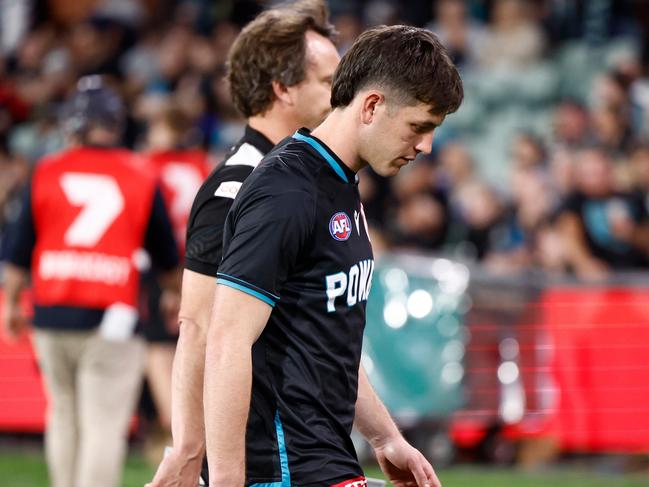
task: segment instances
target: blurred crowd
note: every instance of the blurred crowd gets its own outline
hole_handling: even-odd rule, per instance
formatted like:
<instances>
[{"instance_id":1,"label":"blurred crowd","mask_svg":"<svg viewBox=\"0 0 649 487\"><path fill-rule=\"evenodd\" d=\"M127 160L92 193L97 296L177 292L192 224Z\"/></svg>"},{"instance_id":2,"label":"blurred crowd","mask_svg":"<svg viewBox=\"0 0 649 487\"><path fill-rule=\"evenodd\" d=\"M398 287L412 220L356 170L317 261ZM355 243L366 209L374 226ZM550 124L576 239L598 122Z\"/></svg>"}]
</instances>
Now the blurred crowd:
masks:
<instances>
[{"instance_id":1,"label":"blurred crowd","mask_svg":"<svg viewBox=\"0 0 649 487\"><path fill-rule=\"evenodd\" d=\"M366 170L361 176L361 190L376 249L395 248L438 253L482 264L495 272L510 274L541 270L553 275L573 275L586 279L600 279L615 271L647 268L649 259L649 16L642 0L435 0L430 2L411 0L330 0L331 15L338 32L337 45L342 53L366 26L402 22L426 26L439 35L460 68L465 85L465 103L437 132L433 153L404 168L397 178L387 181ZM107 76L128 102L129 116L123 144L140 151L147 147L147 131L171 109L180 111L192 126L183 144L207 151L216 162L242 134L244 121L231 104L223 78L227 51L241 27L269 2L188 0L39 0L0 0L0 238L17 211L20 193L39 158L63 146L57 118L62 102L81 75L99 73Z\"/></svg>"}]
</instances>

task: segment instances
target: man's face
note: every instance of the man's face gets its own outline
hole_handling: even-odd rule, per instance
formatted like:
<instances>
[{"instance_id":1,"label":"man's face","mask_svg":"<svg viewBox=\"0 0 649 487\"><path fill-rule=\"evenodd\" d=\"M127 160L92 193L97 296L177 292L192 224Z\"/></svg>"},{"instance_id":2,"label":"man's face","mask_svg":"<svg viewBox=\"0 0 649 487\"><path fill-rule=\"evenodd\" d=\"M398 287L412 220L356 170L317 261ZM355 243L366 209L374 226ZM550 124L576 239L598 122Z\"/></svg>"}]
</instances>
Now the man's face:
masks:
<instances>
[{"instance_id":1,"label":"man's face","mask_svg":"<svg viewBox=\"0 0 649 487\"><path fill-rule=\"evenodd\" d=\"M613 185L612 168L609 160L606 155L599 151L594 149L588 149L580 152L577 163L577 185L580 190L588 196L596 198L599 197L605 197L613 191Z\"/></svg>"},{"instance_id":2,"label":"man's face","mask_svg":"<svg viewBox=\"0 0 649 487\"><path fill-rule=\"evenodd\" d=\"M384 101L376 105L371 123L367 124L361 134L359 149L359 155L362 160L371 166L374 171L383 176L392 176L397 174L400 168L412 161L420 153L431 153L434 130L443 122L445 115L431 115L429 105L420 102L413 106L405 105L389 104Z\"/></svg>"},{"instance_id":3,"label":"man's face","mask_svg":"<svg viewBox=\"0 0 649 487\"><path fill-rule=\"evenodd\" d=\"M312 129L321 123L331 110L330 102L331 86L335 70L340 60L340 56L332 42L325 37L313 31L307 31L306 36L305 79L298 84L288 88L292 93L295 104L294 106L296 118L300 125Z\"/></svg>"}]
</instances>

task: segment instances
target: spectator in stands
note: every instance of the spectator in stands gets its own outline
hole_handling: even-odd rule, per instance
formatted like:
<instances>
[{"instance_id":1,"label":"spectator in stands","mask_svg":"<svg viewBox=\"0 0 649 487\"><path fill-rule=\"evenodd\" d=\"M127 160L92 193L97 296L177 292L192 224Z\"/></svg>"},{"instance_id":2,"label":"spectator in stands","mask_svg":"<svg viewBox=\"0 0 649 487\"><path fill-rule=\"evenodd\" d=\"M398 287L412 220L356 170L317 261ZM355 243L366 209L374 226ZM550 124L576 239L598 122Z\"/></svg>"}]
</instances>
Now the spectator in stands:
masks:
<instances>
[{"instance_id":1,"label":"spectator in stands","mask_svg":"<svg viewBox=\"0 0 649 487\"><path fill-rule=\"evenodd\" d=\"M523 271L527 268L542 268L557 260L553 257L552 248L548 248L551 228L550 224L555 207L556 197L547 176L541 167L535 166L513 168L511 181L512 195L511 210L507 215L506 224L502 225L500 238L485 260L485 264L491 269L509 273L519 271Z\"/></svg>"},{"instance_id":2,"label":"spectator in stands","mask_svg":"<svg viewBox=\"0 0 649 487\"><path fill-rule=\"evenodd\" d=\"M477 62L477 53L484 43L486 36L485 28L479 23L472 20L469 16L467 9L467 3L463 0L441 0L433 3L435 10L435 21L427 25L428 29L436 33L448 51L454 63L461 68L474 66Z\"/></svg>"},{"instance_id":3,"label":"spectator in stands","mask_svg":"<svg viewBox=\"0 0 649 487\"><path fill-rule=\"evenodd\" d=\"M438 156L440 185L452 194L464 183L472 180L476 177L475 170L475 163L468 151L465 145L458 141L454 141L447 144L441 148Z\"/></svg>"},{"instance_id":4,"label":"spectator in stands","mask_svg":"<svg viewBox=\"0 0 649 487\"><path fill-rule=\"evenodd\" d=\"M533 134L528 132L522 132L515 137L512 144L511 153L512 160L510 165L513 169L524 170L538 170L542 169L546 162L546 151L543 142ZM515 190L515 186L512 188Z\"/></svg>"},{"instance_id":5,"label":"spectator in stands","mask_svg":"<svg viewBox=\"0 0 649 487\"><path fill-rule=\"evenodd\" d=\"M453 234L454 244L460 255L466 258L482 261L492 251L500 246L503 236L506 232L507 223L505 209L503 203L493 189L479 179L475 179L465 183L457 189L457 193L453 201L454 216L458 219Z\"/></svg>"},{"instance_id":6,"label":"spectator in stands","mask_svg":"<svg viewBox=\"0 0 649 487\"><path fill-rule=\"evenodd\" d=\"M553 146L566 149L578 149L584 146L588 142L589 136L589 117L587 109L579 101L568 99L564 99L556 107L554 111L553 126Z\"/></svg>"},{"instance_id":7,"label":"spectator in stands","mask_svg":"<svg viewBox=\"0 0 649 487\"><path fill-rule=\"evenodd\" d=\"M391 205L394 210L394 224L391 230L391 239L394 245L399 248L416 248L428 251L439 251L446 240L449 223L449 210L448 199L445 192L440 189L436 183L436 169L431 162L425 159L421 159L405 168L399 176L393 180L393 190L396 203Z\"/></svg>"},{"instance_id":8,"label":"spectator in stands","mask_svg":"<svg viewBox=\"0 0 649 487\"><path fill-rule=\"evenodd\" d=\"M334 20L333 23L338 33L337 40L337 47L340 54L343 55L347 50L352 45L354 41L363 30L361 19L357 16L350 12L349 12L338 15Z\"/></svg>"},{"instance_id":9,"label":"spectator in stands","mask_svg":"<svg viewBox=\"0 0 649 487\"><path fill-rule=\"evenodd\" d=\"M480 64L486 69L499 67L516 69L522 69L540 60L545 48L545 40L544 35L538 24L533 21L530 12L530 3L526 0L496 0L493 7L491 24L479 55Z\"/></svg>"},{"instance_id":10,"label":"spectator in stands","mask_svg":"<svg viewBox=\"0 0 649 487\"><path fill-rule=\"evenodd\" d=\"M624 160L632 145L633 137L630 127L630 121L628 117L628 113L611 106L601 106L594 108L591 112L591 123L594 143L598 145L607 152L614 161Z\"/></svg>"},{"instance_id":11,"label":"spectator in stands","mask_svg":"<svg viewBox=\"0 0 649 487\"><path fill-rule=\"evenodd\" d=\"M638 143L633 149L630 154L630 167L632 175L631 178L633 182L633 189L642 195L649 197L649 143L646 142L642 143ZM649 210L649 206L647 206L648 212Z\"/></svg>"},{"instance_id":12,"label":"spectator in stands","mask_svg":"<svg viewBox=\"0 0 649 487\"><path fill-rule=\"evenodd\" d=\"M643 201L635 195L616 191L613 175L612 163L605 150L598 148L588 148L579 152L575 168L576 190L567 196L563 202L558 219L558 227L566 252L567 265L577 276L587 279L596 279L606 277L610 271L646 267L648 262L647 255L649 239L649 221Z\"/></svg>"}]
</instances>

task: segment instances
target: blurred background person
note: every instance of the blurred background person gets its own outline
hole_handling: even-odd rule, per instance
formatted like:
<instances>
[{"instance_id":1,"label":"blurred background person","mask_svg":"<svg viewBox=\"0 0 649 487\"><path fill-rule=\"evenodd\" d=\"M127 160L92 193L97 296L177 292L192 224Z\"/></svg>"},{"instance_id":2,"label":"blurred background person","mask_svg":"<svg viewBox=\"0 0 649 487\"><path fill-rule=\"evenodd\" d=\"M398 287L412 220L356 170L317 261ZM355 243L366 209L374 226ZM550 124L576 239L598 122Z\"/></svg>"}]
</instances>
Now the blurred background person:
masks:
<instances>
[{"instance_id":1,"label":"blurred background person","mask_svg":"<svg viewBox=\"0 0 649 487\"><path fill-rule=\"evenodd\" d=\"M207 153L196 144L200 138L192 121L184 112L173 105L168 105L150 120L143 150L143 160L147 169L158 181L173 228L179 255L184 255L187 224L194 197L210 170ZM147 381L155 406L158 424L149 434L150 444L146 451L147 458L153 463L157 463L161 457L165 446L171 444L171 378L173 359L178 337L178 323L176 317L163 316L160 300L163 294L156 275L156 269L152 268L143 274L140 298L140 312L143 334L147 342L147 356L146 373Z\"/></svg>"},{"instance_id":2,"label":"blurred background person","mask_svg":"<svg viewBox=\"0 0 649 487\"><path fill-rule=\"evenodd\" d=\"M31 273L35 311L33 320L36 350L50 399L46 435L46 452L51 484L56 487L93 485L111 487L119 485L126 452L128 428L139 393L144 363L144 343L136 333L138 287L142 247L146 248L162 275L168 292L177 293L177 252L169 220L155 179L139 167L134 153L118 148L124 114L121 99L99 76L83 77L67 103L61 121L69 137L66 149L41 161L36 169L15 226L11 232L5 268L5 333L14 339L25 330L27 323L19 304L20 291L27 285Z\"/></svg>"},{"instance_id":3,"label":"blurred background person","mask_svg":"<svg viewBox=\"0 0 649 487\"><path fill-rule=\"evenodd\" d=\"M576 189L566 197L562 204L557 223L566 252L567 264L577 276L587 279L605 278L612 271L617 270L648 267L649 222L644 201L632 193L618 191L615 186L612 163L604 149L594 147L580 151L575 165L576 181Z\"/></svg>"},{"instance_id":4,"label":"blurred background person","mask_svg":"<svg viewBox=\"0 0 649 487\"><path fill-rule=\"evenodd\" d=\"M459 67L475 65L478 61L478 54L488 36L484 25L471 18L468 11L470 7L465 0L441 0L436 2L432 2L435 10L435 22L427 24L427 28L435 32L448 50L450 57Z\"/></svg>"}]
</instances>

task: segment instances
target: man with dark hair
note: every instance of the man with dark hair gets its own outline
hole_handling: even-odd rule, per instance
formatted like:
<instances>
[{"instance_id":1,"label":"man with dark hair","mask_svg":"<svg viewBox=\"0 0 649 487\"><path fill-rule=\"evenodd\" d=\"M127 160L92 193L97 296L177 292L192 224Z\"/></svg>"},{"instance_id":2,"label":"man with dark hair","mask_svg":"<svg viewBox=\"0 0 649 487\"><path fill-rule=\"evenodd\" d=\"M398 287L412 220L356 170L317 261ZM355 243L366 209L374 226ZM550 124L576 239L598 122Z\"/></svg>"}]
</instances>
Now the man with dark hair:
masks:
<instances>
[{"instance_id":1,"label":"man with dark hair","mask_svg":"<svg viewBox=\"0 0 649 487\"><path fill-rule=\"evenodd\" d=\"M612 270L637 269L646 268L649 263L649 216L643 201L638 194L617 191L614 185L613 165L604 148L595 146L582 149L577 154L577 163L575 167L575 178L576 188L564 198L557 216L557 228L564 243L565 262L579 278L594 280L605 278Z\"/></svg>"},{"instance_id":2,"label":"man with dark hair","mask_svg":"<svg viewBox=\"0 0 649 487\"><path fill-rule=\"evenodd\" d=\"M231 48L228 59L228 77L231 95L236 107L247 117L247 127L243 137L201 187L194 202L188 224L180 313L180 335L174 361L172 384L172 425L173 447L171 453L164 459L149 487L195 487L204 457L205 443L203 416L203 381L206 335L211 313L217 273L222 254L223 230L226 216L242 183L274 145L302 126L316 127L331 110L329 101L332 78L340 57L332 42L333 28L328 21L328 12L322 0L304 0L263 12L243 29Z\"/></svg>"},{"instance_id":3,"label":"man with dark hair","mask_svg":"<svg viewBox=\"0 0 649 487\"><path fill-rule=\"evenodd\" d=\"M45 446L52 487L90 486L118 487L127 446L128 427L139 395L144 363L144 343L136 333L138 289L144 246L157 269L164 271L162 284L168 297L178 292L178 254L171 226L157 182L139 165L139 160L132 152L119 148L124 111L120 97L97 75L81 79L64 112L63 125L70 138L69 148L45 158L37 165L20 214L10 237L4 284L6 296L4 323L9 336L16 336L28 325L19 305L20 291L27 285L30 269L34 310L34 342L49 398Z\"/></svg>"},{"instance_id":4,"label":"man with dark hair","mask_svg":"<svg viewBox=\"0 0 649 487\"><path fill-rule=\"evenodd\" d=\"M356 173L369 164L379 175L392 176L420 153L430 152L435 128L462 103L463 88L457 71L433 33L404 25L372 29L361 35L343 58L335 74L331 98L334 111L312 133L302 128L268 154L240 189L225 223L223 257L219 267L213 310L207 336L204 391L206 443L211 486L356 487L367 485L350 439L352 424L371 442L382 470L396 487L441 485L428 461L405 440L373 390L360 364L365 311L374 265L363 209L359 198Z\"/></svg>"}]
</instances>

